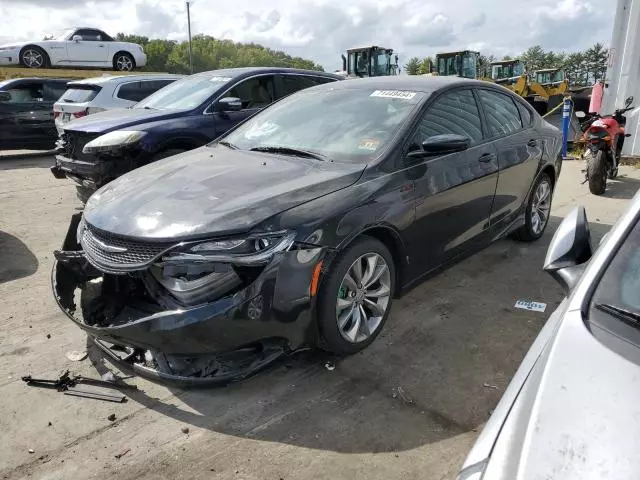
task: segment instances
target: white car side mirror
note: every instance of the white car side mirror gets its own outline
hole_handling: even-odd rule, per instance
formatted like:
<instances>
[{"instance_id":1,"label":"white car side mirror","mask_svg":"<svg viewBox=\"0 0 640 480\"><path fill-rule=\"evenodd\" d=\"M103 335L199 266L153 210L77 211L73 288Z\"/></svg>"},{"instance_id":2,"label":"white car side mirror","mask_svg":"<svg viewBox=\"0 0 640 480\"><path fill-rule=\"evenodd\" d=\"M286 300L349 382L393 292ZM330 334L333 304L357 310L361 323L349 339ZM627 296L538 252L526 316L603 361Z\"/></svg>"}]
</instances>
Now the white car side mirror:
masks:
<instances>
[{"instance_id":1,"label":"white car side mirror","mask_svg":"<svg viewBox=\"0 0 640 480\"><path fill-rule=\"evenodd\" d=\"M82 36L78 35L75 35L72 37L72 41L76 42L76 43L82 40Z\"/></svg>"}]
</instances>

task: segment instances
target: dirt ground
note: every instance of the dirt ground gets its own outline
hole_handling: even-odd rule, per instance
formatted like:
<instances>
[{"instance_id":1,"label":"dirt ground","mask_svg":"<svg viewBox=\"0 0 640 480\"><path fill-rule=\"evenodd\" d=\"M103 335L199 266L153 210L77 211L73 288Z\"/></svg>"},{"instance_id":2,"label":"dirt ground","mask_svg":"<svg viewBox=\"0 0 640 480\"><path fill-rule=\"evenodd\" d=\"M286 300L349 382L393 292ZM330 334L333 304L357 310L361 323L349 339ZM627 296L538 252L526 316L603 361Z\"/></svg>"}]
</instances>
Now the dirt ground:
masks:
<instances>
[{"instance_id":1,"label":"dirt ground","mask_svg":"<svg viewBox=\"0 0 640 480\"><path fill-rule=\"evenodd\" d=\"M225 388L181 392L136 378L140 391L131 394L128 403L119 404L68 396L56 391L27 387L20 376L57 377L64 369L96 378L108 368L94 351L84 362L68 361L67 352L86 349L86 336L57 309L50 291L51 252L60 246L71 214L79 208L71 182L54 179L48 169L52 158L39 158L0 161L0 437L0 474L1 478L76 479L320 479L452 479L539 329L562 297L560 289L541 269L547 245L562 217L578 202L586 206L596 241L614 223L640 185L640 170L625 166L602 198L592 196L581 182L581 161L565 162L553 206L551 223L544 238L531 246L504 239L419 286L395 304L384 332L368 350L335 363L335 370L325 368L326 357L316 352L304 352L253 378ZM518 298L548 303L546 313L528 312L512 308Z\"/></svg>"}]
</instances>

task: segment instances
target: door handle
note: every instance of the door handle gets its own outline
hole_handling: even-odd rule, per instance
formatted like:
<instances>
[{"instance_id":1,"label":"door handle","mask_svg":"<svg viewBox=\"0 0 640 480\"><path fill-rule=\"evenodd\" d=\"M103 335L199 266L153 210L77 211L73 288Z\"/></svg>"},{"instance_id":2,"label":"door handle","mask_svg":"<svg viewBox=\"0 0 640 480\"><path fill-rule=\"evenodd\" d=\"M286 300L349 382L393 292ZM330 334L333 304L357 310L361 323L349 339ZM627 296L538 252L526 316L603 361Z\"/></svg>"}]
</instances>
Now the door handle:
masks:
<instances>
[{"instance_id":1,"label":"door handle","mask_svg":"<svg viewBox=\"0 0 640 480\"><path fill-rule=\"evenodd\" d=\"M526 144L531 147L535 147L538 146L538 140L534 139L532 139Z\"/></svg>"},{"instance_id":2,"label":"door handle","mask_svg":"<svg viewBox=\"0 0 640 480\"><path fill-rule=\"evenodd\" d=\"M104 45L99 45L100 48L104 48Z\"/></svg>"},{"instance_id":3,"label":"door handle","mask_svg":"<svg viewBox=\"0 0 640 480\"><path fill-rule=\"evenodd\" d=\"M492 161L496 158L495 154L491 153L488 153L481 155L478 160L479 162L484 163L488 163Z\"/></svg>"}]
</instances>

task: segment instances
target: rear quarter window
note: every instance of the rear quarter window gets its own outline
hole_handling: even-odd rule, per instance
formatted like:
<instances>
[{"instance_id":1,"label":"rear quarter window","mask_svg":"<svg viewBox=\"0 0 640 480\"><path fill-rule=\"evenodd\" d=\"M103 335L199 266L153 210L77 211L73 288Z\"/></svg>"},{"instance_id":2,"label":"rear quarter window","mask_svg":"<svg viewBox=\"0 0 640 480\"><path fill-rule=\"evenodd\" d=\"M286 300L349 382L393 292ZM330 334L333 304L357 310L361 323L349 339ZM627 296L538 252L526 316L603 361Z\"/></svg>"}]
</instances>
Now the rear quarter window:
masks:
<instances>
[{"instance_id":1,"label":"rear quarter window","mask_svg":"<svg viewBox=\"0 0 640 480\"><path fill-rule=\"evenodd\" d=\"M60 98L59 101L69 103L82 103L89 102L95 98L101 89L101 87L97 85L75 85L70 88L68 88Z\"/></svg>"}]
</instances>

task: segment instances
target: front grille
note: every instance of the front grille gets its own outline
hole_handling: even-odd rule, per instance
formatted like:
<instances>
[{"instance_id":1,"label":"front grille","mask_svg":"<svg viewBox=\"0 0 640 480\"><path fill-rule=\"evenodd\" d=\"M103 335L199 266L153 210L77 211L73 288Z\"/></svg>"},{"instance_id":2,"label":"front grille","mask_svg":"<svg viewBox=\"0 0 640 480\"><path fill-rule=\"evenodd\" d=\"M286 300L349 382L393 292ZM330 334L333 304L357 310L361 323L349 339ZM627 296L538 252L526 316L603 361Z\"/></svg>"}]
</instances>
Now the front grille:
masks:
<instances>
[{"instance_id":1,"label":"front grille","mask_svg":"<svg viewBox=\"0 0 640 480\"><path fill-rule=\"evenodd\" d=\"M81 245L89 262L100 269L109 272L119 272L139 270L144 268L175 244L166 242L156 243L149 243L133 241L120 238L114 235L103 232L85 224L81 236Z\"/></svg>"},{"instance_id":2,"label":"front grille","mask_svg":"<svg viewBox=\"0 0 640 480\"><path fill-rule=\"evenodd\" d=\"M101 134L84 132L69 130L64 130L64 132L61 136L62 144L62 152L65 157L76 160L88 160L92 158L92 155L84 154L82 151L85 145L99 136Z\"/></svg>"}]
</instances>

